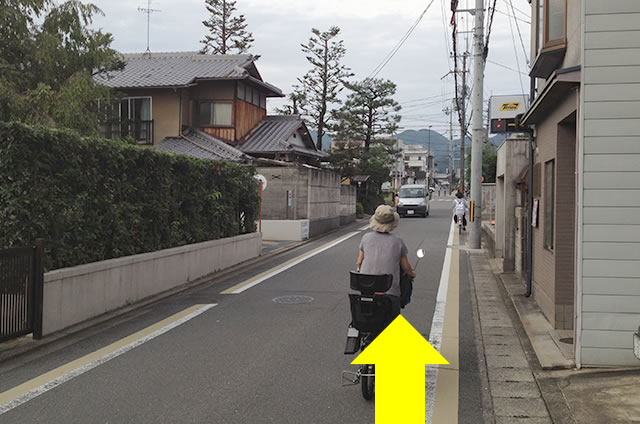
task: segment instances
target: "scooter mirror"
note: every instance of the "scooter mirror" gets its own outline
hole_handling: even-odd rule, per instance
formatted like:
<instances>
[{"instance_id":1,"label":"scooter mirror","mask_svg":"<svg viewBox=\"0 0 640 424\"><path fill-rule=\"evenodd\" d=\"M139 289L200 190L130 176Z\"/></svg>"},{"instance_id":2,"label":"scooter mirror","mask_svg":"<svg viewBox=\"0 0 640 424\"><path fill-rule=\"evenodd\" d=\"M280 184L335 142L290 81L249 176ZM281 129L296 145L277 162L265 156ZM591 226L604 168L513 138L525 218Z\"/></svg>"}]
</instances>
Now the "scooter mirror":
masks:
<instances>
[{"instance_id":1,"label":"scooter mirror","mask_svg":"<svg viewBox=\"0 0 640 424\"><path fill-rule=\"evenodd\" d=\"M423 249L419 249L416 254L419 259L420 259L424 258L425 254L425 253Z\"/></svg>"}]
</instances>

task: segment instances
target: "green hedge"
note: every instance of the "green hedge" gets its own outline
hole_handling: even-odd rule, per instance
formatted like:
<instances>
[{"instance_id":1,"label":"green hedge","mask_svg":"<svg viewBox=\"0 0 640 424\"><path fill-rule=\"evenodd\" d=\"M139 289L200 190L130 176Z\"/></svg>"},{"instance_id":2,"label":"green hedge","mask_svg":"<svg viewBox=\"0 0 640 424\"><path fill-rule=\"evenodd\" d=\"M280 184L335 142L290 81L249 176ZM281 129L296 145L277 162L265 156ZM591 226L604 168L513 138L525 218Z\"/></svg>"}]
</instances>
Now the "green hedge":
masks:
<instances>
[{"instance_id":1,"label":"green hedge","mask_svg":"<svg viewBox=\"0 0 640 424\"><path fill-rule=\"evenodd\" d=\"M151 148L143 148L116 141L82 138L73 132L11 123L0 123L0 248L27 245L39 236L46 240L46 269L54 269L254 232L259 206L259 196L252 166L216 161L199 160L184 156L161 153Z\"/></svg>"}]
</instances>

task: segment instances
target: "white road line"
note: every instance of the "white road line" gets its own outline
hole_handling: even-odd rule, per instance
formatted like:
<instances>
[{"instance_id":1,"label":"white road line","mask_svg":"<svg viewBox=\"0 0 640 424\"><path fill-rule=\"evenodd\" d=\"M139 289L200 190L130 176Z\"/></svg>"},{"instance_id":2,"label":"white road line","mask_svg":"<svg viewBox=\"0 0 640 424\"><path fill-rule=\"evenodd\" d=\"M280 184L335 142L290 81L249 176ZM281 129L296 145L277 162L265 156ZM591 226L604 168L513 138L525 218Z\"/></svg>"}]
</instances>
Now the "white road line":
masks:
<instances>
[{"instance_id":1,"label":"white road line","mask_svg":"<svg viewBox=\"0 0 640 424\"><path fill-rule=\"evenodd\" d=\"M355 231L333 242L331 242L309 253L303 255L287 263L283 266L276 267L273 271L267 273L255 279L251 279L246 282L241 283L222 292L222 294L239 294L295 266L318 254L323 252L343 242L360 233L360 231Z\"/></svg>"},{"instance_id":2,"label":"white road line","mask_svg":"<svg viewBox=\"0 0 640 424\"><path fill-rule=\"evenodd\" d=\"M438 351L440 350L442 339L445 310L451 264L452 246L454 234L454 223L451 224L443 266L436 300L436 304L432 321L429 339L430 344ZM425 400L426 416L425 423L431 423L432 414L435 403L436 386L438 375L438 366L427 366L425 374L426 376L426 396Z\"/></svg>"},{"instance_id":3,"label":"white road line","mask_svg":"<svg viewBox=\"0 0 640 424\"><path fill-rule=\"evenodd\" d=\"M108 353L81 366L63 374L22 394L3 404L0 404L0 415L5 413L39 396L56 387L97 367L173 329L203 313L217 305L218 304L208 304L202 306L194 311L134 341ZM55 373L56 369L51 372ZM28 385L28 382L23 385Z\"/></svg>"}]
</instances>

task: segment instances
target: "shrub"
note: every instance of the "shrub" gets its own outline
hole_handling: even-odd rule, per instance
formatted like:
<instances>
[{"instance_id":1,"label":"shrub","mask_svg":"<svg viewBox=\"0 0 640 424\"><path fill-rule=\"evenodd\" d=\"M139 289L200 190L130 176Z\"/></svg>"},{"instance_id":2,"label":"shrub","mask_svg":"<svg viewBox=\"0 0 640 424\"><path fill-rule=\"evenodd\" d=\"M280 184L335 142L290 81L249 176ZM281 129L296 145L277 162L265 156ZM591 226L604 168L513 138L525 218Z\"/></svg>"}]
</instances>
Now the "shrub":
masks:
<instances>
[{"instance_id":1,"label":"shrub","mask_svg":"<svg viewBox=\"0 0 640 424\"><path fill-rule=\"evenodd\" d=\"M363 205L359 202L357 202L356 205L356 217L358 218L362 218L364 215L364 210Z\"/></svg>"},{"instance_id":2,"label":"shrub","mask_svg":"<svg viewBox=\"0 0 640 424\"><path fill-rule=\"evenodd\" d=\"M255 169L251 166L219 161L206 161L179 155L166 154L150 148L144 148L110 140L82 138L73 132L11 123L0 123L0 248L30 244L37 236L46 240L46 269L53 269L254 232L259 206L257 186L253 177Z\"/></svg>"}]
</instances>

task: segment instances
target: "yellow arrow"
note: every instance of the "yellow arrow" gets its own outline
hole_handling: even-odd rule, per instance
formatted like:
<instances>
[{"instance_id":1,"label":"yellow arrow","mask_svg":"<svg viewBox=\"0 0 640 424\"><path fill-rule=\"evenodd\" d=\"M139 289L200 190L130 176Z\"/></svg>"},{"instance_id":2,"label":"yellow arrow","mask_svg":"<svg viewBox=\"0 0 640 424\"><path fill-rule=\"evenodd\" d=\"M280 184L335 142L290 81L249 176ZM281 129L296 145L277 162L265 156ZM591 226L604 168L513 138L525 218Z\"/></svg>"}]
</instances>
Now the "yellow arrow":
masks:
<instances>
[{"instance_id":1,"label":"yellow arrow","mask_svg":"<svg viewBox=\"0 0 640 424\"><path fill-rule=\"evenodd\" d=\"M375 423L380 424L401 423L406 424L425 423L425 365L448 364L447 360L439 354L405 318L400 315L356 358L351 364L375 364Z\"/></svg>"}]
</instances>

